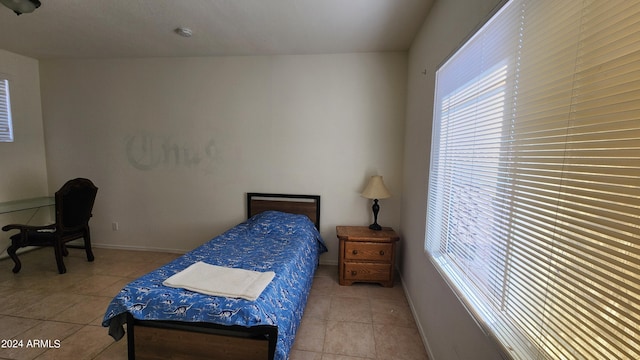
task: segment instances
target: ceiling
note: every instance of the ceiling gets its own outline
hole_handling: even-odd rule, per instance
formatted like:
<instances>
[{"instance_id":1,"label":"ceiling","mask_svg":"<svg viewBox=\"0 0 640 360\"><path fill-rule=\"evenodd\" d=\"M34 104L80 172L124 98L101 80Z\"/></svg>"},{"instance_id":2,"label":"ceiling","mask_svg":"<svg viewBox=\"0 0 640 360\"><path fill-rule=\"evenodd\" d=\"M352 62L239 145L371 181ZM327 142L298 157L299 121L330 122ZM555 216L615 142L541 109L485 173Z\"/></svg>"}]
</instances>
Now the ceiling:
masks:
<instances>
[{"instance_id":1,"label":"ceiling","mask_svg":"<svg viewBox=\"0 0 640 360\"><path fill-rule=\"evenodd\" d=\"M307 54L329 53L407 51L423 22L434 0L133 0L41 0L42 6L31 13L18 16L9 9L0 5L0 49L39 59L68 58L173 57L235 55ZM174 30L179 26L189 27L194 34L189 38L179 37Z\"/></svg>"}]
</instances>

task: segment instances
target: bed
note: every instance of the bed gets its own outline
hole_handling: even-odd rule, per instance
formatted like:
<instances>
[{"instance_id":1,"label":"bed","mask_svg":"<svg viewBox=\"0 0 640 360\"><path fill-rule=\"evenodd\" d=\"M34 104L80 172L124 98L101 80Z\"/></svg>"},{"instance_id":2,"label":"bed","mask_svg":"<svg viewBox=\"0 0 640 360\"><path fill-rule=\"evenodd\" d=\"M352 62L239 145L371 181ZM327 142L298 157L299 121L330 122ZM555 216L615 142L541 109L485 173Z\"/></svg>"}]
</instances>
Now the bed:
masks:
<instances>
[{"instance_id":1,"label":"bed","mask_svg":"<svg viewBox=\"0 0 640 360\"><path fill-rule=\"evenodd\" d=\"M265 359L286 360L300 323L320 254L328 251L318 231L320 222L320 197L316 195L304 195L247 193L247 220L173 261L129 283L113 299L106 310L102 325L109 328L109 334L119 341L126 334L129 359L164 359L169 358L192 359ZM263 272L273 271L275 275L255 301L232 297L214 296L163 285L163 281L198 262L202 262L217 266Z\"/></svg>"}]
</instances>

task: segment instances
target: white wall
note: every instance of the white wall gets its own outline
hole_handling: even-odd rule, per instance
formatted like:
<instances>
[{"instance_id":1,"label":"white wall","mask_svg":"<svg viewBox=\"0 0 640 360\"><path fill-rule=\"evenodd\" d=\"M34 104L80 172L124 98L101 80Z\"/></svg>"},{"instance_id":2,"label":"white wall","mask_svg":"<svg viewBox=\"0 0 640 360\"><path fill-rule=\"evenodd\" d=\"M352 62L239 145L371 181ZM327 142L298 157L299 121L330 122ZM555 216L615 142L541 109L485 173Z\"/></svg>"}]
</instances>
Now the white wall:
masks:
<instances>
[{"instance_id":1,"label":"white wall","mask_svg":"<svg viewBox=\"0 0 640 360\"><path fill-rule=\"evenodd\" d=\"M37 60L5 51L0 49L0 75L8 77L9 83L14 135L14 142L0 142L0 203L22 199L49 195L47 181L44 140L41 106L39 72ZM34 210L5 214L0 214L0 227L10 223L24 223L32 219L32 224L40 223L45 220L50 220L50 215L48 211L40 211L34 216ZM4 250L9 244L8 237L14 233L0 232L0 257L3 257Z\"/></svg>"},{"instance_id":2,"label":"white wall","mask_svg":"<svg viewBox=\"0 0 640 360\"><path fill-rule=\"evenodd\" d=\"M99 188L92 222L92 239L95 245L181 251L190 250L242 220L245 215L245 193L250 191L288 193L318 194L322 196L321 233L330 246L330 253L322 257L322 263L338 263L335 225L371 223L370 202L358 195L370 175L381 174L395 197L381 201L380 224L399 227L406 90L406 53L366 54L91 60L42 60L40 69L49 179L51 188L56 188L69 178L80 176L91 178ZM112 231L112 222L119 223L119 231Z\"/></svg>"},{"instance_id":3,"label":"white wall","mask_svg":"<svg viewBox=\"0 0 640 360\"><path fill-rule=\"evenodd\" d=\"M8 77L9 81L14 135L14 142L0 142L0 197L1 202L48 195L43 128L42 121L39 72L37 60L5 51L0 49L0 74Z\"/></svg>"},{"instance_id":4,"label":"white wall","mask_svg":"<svg viewBox=\"0 0 640 360\"><path fill-rule=\"evenodd\" d=\"M409 54L407 116L405 128L404 175L401 224L403 245L400 255L402 277L418 323L427 341L431 360L477 359L500 359L501 355L496 344L483 333L461 304L425 254L423 249L424 243L427 189L435 77L436 69L492 10L500 0L449 0L436 2L412 46Z\"/></svg>"}]
</instances>

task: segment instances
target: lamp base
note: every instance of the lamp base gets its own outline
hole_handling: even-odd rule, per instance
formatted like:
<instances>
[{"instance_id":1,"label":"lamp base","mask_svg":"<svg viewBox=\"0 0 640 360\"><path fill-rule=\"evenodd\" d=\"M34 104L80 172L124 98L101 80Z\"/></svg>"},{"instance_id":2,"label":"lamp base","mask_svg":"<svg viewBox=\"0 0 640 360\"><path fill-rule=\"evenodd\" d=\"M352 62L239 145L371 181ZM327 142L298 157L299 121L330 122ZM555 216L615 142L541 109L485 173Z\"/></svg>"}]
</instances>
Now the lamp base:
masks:
<instances>
[{"instance_id":1,"label":"lamp base","mask_svg":"<svg viewBox=\"0 0 640 360\"><path fill-rule=\"evenodd\" d=\"M369 226L369 229L376 230L381 230L382 228L377 222L378 213L380 208L378 203L378 199L374 199L374 202L372 206L372 210L374 217L374 223Z\"/></svg>"}]
</instances>

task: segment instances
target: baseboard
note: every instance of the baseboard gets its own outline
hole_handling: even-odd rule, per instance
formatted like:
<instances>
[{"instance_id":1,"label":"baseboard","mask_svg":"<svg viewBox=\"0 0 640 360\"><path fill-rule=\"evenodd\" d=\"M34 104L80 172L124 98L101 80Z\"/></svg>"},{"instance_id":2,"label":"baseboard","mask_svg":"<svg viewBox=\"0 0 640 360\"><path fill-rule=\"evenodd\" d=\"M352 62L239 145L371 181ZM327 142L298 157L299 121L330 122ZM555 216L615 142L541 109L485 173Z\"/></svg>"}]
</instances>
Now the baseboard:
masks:
<instances>
[{"instance_id":1,"label":"baseboard","mask_svg":"<svg viewBox=\"0 0 640 360\"><path fill-rule=\"evenodd\" d=\"M338 266L339 262L334 260L331 260L323 261L321 257L320 263L319 261L320 265Z\"/></svg>"},{"instance_id":2,"label":"baseboard","mask_svg":"<svg viewBox=\"0 0 640 360\"><path fill-rule=\"evenodd\" d=\"M185 254L187 251L181 249L177 249L156 247L149 247L147 246L143 247L135 246L119 245L97 244L92 244L92 248L100 248L120 250L143 251L158 252L162 252L180 254Z\"/></svg>"},{"instance_id":3,"label":"baseboard","mask_svg":"<svg viewBox=\"0 0 640 360\"><path fill-rule=\"evenodd\" d=\"M166 248L156 247L150 247L146 246L144 247L121 245L97 244L93 244L91 248L100 248L121 250L142 251L151 251L173 253L180 254L184 254L188 251L186 251L179 249ZM320 264L324 265L337 266L339 261L333 260L329 260L323 261L321 257Z\"/></svg>"},{"instance_id":4,"label":"baseboard","mask_svg":"<svg viewBox=\"0 0 640 360\"><path fill-rule=\"evenodd\" d=\"M140 247L121 245L96 244L92 244L92 248L100 248L120 250L143 251L162 252L180 254L185 254L186 251L179 249L152 247ZM16 253L19 255L24 253L30 251L41 248L42 247L31 246L18 249ZM83 242L81 241L72 241L66 244L73 246L83 246ZM0 253L0 260L9 259L6 249Z\"/></svg>"},{"instance_id":5,"label":"baseboard","mask_svg":"<svg viewBox=\"0 0 640 360\"><path fill-rule=\"evenodd\" d=\"M428 359L435 359L432 352L427 339L423 328L416 315L416 311L409 293L404 285L405 283L402 277L402 274L398 271L399 277L400 275L401 284L411 312L423 342L426 352L427 350Z\"/></svg>"}]
</instances>

